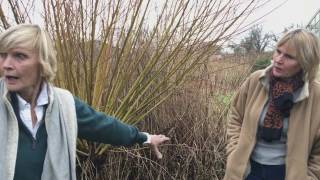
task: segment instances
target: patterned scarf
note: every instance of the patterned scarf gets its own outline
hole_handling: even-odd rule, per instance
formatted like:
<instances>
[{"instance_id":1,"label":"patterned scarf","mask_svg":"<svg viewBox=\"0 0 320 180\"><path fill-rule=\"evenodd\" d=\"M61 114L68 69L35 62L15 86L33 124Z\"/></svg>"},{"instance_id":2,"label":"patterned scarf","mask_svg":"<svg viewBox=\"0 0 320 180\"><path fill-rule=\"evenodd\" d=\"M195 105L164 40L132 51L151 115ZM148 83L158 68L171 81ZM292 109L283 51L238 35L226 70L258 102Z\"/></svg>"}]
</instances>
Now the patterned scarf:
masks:
<instances>
[{"instance_id":1,"label":"patterned scarf","mask_svg":"<svg viewBox=\"0 0 320 180\"><path fill-rule=\"evenodd\" d=\"M283 119L290 117L290 111L293 106L293 92L302 87L304 83L302 79L303 75L302 71L298 73L292 77L288 79L282 79L275 77L271 70L270 77L270 90L271 100L268 107L263 126L261 132L261 138L268 142L275 140L280 140L283 127Z\"/></svg>"}]
</instances>

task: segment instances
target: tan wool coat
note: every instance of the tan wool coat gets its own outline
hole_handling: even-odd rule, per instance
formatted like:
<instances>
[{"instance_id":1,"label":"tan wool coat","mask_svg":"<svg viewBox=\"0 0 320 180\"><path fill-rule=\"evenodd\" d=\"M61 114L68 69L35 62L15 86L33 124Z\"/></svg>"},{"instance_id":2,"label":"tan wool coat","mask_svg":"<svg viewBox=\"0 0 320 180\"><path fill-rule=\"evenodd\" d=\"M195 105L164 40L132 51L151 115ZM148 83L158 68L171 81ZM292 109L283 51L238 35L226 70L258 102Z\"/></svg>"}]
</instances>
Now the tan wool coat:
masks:
<instances>
[{"instance_id":1,"label":"tan wool coat","mask_svg":"<svg viewBox=\"0 0 320 180\"><path fill-rule=\"evenodd\" d=\"M241 87L235 97L228 116L227 135L228 139L227 150L228 157L226 170L224 180L239 180L244 179L250 171L250 157L256 142L256 137L259 118L264 106L268 100L269 86L266 74L271 68L269 66L267 69L258 71L250 75ZM305 83L299 96L291 111L288 128L287 139L286 174L286 180L315 180L320 179L320 82L313 81L309 83Z\"/></svg>"}]
</instances>

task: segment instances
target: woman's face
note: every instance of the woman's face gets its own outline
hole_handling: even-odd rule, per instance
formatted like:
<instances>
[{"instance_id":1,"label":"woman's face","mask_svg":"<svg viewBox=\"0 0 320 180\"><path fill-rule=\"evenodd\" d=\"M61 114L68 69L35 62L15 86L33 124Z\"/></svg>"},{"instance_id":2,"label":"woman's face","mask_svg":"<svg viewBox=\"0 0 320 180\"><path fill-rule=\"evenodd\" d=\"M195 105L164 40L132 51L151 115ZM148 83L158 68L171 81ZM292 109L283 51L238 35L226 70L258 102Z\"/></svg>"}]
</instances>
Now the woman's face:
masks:
<instances>
[{"instance_id":1,"label":"woman's face","mask_svg":"<svg viewBox=\"0 0 320 180\"><path fill-rule=\"evenodd\" d=\"M25 98L32 98L32 94L37 93L39 87L41 83L40 70L40 65L38 53L34 50L27 49L27 48L18 47L9 50L5 52L0 53L0 69L4 78L7 88L10 91L16 92Z\"/></svg>"},{"instance_id":2,"label":"woman's face","mask_svg":"<svg viewBox=\"0 0 320 180\"><path fill-rule=\"evenodd\" d=\"M272 70L275 77L284 78L286 78L291 77L297 73L302 69L297 60L296 59L296 51L293 47L289 47L287 42L277 48L274 53L273 56L273 66Z\"/></svg>"}]
</instances>

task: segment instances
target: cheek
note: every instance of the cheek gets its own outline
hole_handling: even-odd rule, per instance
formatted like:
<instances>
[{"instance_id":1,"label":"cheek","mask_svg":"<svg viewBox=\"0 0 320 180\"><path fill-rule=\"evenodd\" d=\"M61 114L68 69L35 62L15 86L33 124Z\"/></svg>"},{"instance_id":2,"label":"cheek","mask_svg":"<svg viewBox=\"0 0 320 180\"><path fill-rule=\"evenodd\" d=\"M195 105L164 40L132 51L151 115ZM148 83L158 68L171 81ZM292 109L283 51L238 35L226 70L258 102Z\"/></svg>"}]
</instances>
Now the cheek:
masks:
<instances>
[{"instance_id":1,"label":"cheek","mask_svg":"<svg viewBox=\"0 0 320 180\"><path fill-rule=\"evenodd\" d=\"M33 71L30 72L30 74L33 74L29 77L31 78L33 82L37 82L40 81L40 77L41 79L40 74L40 70L38 68L34 68Z\"/></svg>"},{"instance_id":2,"label":"cheek","mask_svg":"<svg viewBox=\"0 0 320 180\"><path fill-rule=\"evenodd\" d=\"M37 81L39 76L40 75L38 71L30 71L29 74L29 79L33 81Z\"/></svg>"},{"instance_id":3,"label":"cheek","mask_svg":"<svg viewBox=\"0 0 320 180\"><path fill-rule=\"evenodd\" d=\"M0 62L0 76L4 75L3 74L3 65L2 64L4 63Z\"/></svg>"},{"instance_id":4,"label":"cheek","mask_svg":"<svg viewBox=\"0 0 320 180\"><path fill-rule=\"evenodd\" d=\"M277 57L276 53L273 53L272 60L275 61Z\"/></svg>"},{"instance_id":5,"label":"cheek","mask_svg":"<svg viewBox=\"0 0 320 180\"><path fill-rule=\"evenodd\" d=\"M290 68L290 72L292 72L294 74L298 72L302 69L300 65L298 64L292 64L292 66Z\"/></svg>"},{"instance_id":6,"label":"cheek","mask_svg":"<svg viewBox=\"0 0 320 180\"><path fill-rule=\"evenodd\" d=\"M28 66L26 66L20 69L19 73L23 78L24 82L30 84L35 84L39 81L39 77L40 75L38 67L35 65L30 66L32 65Z\"/></svg>"}]
</instances>

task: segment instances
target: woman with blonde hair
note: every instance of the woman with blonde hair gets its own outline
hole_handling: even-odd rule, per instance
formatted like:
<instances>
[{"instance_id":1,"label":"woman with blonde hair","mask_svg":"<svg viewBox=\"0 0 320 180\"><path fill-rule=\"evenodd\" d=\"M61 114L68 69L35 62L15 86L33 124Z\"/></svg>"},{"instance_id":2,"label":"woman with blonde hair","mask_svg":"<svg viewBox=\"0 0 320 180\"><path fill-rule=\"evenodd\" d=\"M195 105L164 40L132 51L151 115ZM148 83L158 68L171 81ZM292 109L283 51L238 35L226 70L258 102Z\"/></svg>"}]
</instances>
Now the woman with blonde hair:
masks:
<instances>
[{"instance_id":1,"label":"woman with blonde hair","mask_svg":"<svg viewBox=\"0 0 320 180\"><path fill-rule=\"evenodd\" d=\"M320 50L319 39L312 33L303 29L296 29L285 34L278 43L274 52L272 64L264 70L257 71L250 75L238 91L234 99L228 116L227 135L228 139L227 150L227 165L224 180L238 180L242 179L251 180L313 180L320 179L320 84L315 80L319 65L320 57Z\"/></svg>"},{"instance_id":2,"label":"woman with blonde hair","mask_svg":"<svg viewBox=\"0 0 320 180\"><path fill-rule=\"evenodd\" d=\"M88 140L117 145L129 146L139 142L141 144L146 143L150 144L159 159L162 156L158 149L158 145L170 139L163 135L152 135L141 132L135 127L127 125L114 118L98 112L66 90L58 88L52 85L51 81L54 79L57 67L56 56L53 44L46 32L36 25L22 24L10 28L0 34L0 69L2 76L0 80L0 112L1 116L0 125L0 145L3 149L0 155L0 179L9 180L76 180L76 141L77 137L83 138Z\"/></svg>"}]
</instances>

